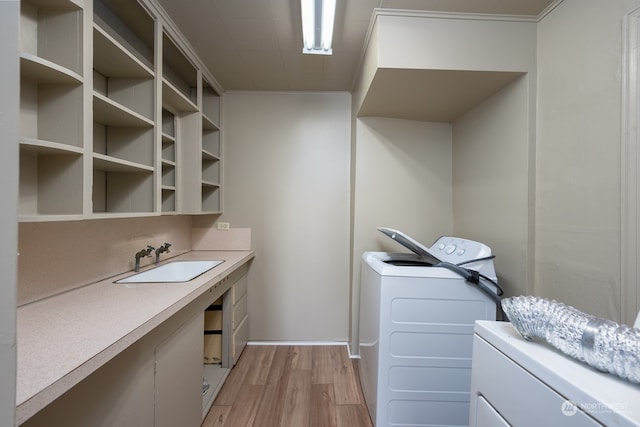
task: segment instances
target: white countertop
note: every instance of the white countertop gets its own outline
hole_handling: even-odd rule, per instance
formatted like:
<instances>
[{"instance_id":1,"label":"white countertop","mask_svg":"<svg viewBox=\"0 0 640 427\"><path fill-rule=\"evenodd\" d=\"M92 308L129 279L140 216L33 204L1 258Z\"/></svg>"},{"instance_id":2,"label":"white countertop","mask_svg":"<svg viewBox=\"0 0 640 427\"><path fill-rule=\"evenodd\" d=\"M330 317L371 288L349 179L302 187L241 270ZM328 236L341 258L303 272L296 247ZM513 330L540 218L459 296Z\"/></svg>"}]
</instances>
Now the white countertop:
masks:
<instances>
[{"instance_id":1,"label":"white countertop","mask_svg":"<svg viewBox=\"0 0 640 427\"><path fill-rule=\"evenodd\" d=\"M225 260L225 262L189 282L173 283L116 284L112 282L133 274L128 272L75 290L18 307L17 312L17 366L16 417L18 422L27 419L173 315L193 301L254 256L254 251L192 251L165 261L161 264L178 260Z\"/></svg>"},{"instance_id":2,"label":"white countertop","mask_svg":"<svg viewBox=\"0 0 640 427\"><path fill-rule=\"evenodd\" d=\"M607 373L601 372L584 363L570 357L555 349L543 341L525 341L510 322L477 321L475 325L475 333L539 379L560 394L578 405L582 405L591 416L605 425L614 426L640 425L640 386Z\"/></svg>"}]
</instances>

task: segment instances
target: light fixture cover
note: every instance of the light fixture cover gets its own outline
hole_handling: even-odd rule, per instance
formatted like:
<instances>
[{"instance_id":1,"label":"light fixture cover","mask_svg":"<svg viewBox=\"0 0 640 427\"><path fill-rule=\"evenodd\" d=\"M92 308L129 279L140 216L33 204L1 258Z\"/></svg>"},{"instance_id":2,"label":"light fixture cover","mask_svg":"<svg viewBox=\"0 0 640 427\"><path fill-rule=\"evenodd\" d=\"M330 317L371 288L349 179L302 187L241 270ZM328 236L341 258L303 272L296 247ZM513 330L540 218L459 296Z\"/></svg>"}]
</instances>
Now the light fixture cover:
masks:
<instances>
[{"instance_id":1,"label":"light fixture cover","mask_svg":"<svg viewBox=\"0 0 640 427\"><path fill-rule=\"evenodd\" d=\"M332 44L334 20L335 16L336 0L301 0L301 9L303 36L303 53L328 55L332 55Z\"/></svg>"},{"instance_id":2,"label":"light fixture cover","mask_svg":"<svg viewBox=\"0 0 640 427\"><path fill-rule=\"evenodd\" d=\"M301 0L301 15L302 19L303 41L303 50L312 50L315 45L315 0Z\"/></svg>"}]
</instances>

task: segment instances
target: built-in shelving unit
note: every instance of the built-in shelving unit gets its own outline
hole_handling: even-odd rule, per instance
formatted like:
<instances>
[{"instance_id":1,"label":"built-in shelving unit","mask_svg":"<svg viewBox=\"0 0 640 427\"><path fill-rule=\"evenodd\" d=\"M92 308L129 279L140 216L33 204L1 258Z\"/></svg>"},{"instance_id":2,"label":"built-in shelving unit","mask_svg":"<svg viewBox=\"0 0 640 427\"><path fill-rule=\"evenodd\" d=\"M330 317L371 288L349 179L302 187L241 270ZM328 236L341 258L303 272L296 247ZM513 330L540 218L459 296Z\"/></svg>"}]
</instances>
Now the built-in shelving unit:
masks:
<instances>
[{"instance_id":1,"label":"built-in shelving unit","mask_svg":"<svg viewBox=\"0 0 640 427\"><path fill-rule=\"evenodd\" d=\"M20 104L20 165L19 218L24 221L38 220L44 217L72 218L81 216L83 212L83 156L84 152L83 127L84 112L83 105L83 9L74 2L67 0L44 1L22 0L21 5L20 40L21 91Z\"/></svg>"},{"instance_id":2,"label":"built-in shelving unit","mask_svg":"<svg viewBox=\"0 0 640 427\"><path fill-rule=\"evenodd\" d=\"M22 0L21 5L20 39L21 89L20 112L20 182L19 221L43 221L147 215L221 213L221 130L220 125L221 91L177 29L166 21L155 0Z\"/></svg>"},{"instance_id":3,"label":"built-in shelving unit","mask_svg":"<svg viewBox=\"0 0 640 427\"><path fill-rule=\"evenodd\" d=\"M201 194L201 210L204 212L216 213L220 212L220 119L220 96L204 78L202 81L202 135L201 160L202 169L201 178L201 185L202 189Z\"/></svg>"},{"instance_id":4,"label":"built-in shelving unit","mask_svg":"<svg viewBox=\"0 0 640 427\"><path fill-rule=\"evenodd\" d=\"M220 110L221 106L219 92L202 76L202 72L197 69L168 35L163 34L163 107L175 115L177 124L176 140L185 163L193 166L188 168L178 171L180 186L185 189L180 196L181 205L183 212L193 214L221 212L220 193ZM197 163L202 166L198 169L194 167ZM200 191L193 191L198 187Z\"/></svg>"},{"instance_id":5,"label":"built-in shelving unit","mask_svg":"<svg viewBox=\"0 0 640 427\"><path fill-rule=\"evenodd\" d=\"M163 31L162 42L162 87L163 125L162 186L162 213L170 213L177 211L184 213L192 213L189 203L190 195L193 191L192 184L188 176L193 167L189 162L189 156L185 156L185 150L198 143L197 136L194 132L195 123L199 110L197 103L197 80L198 70L167 33ZM165 127L170 128L171 132L164 131Z\"/></svg>"},{"instance_id":6,"label":"built-in shelving unit","mask_svg":"<svg viewBox=\"0 0 640 427\"><path fill-rule=\"evenodd\" d=\"M177 212L177 197L176 190L177 186L176 173L176 169L177 159L176 154L177 150L176 137L176 119L174 114L163 108L162 113L162 153L161 157L162 179L161 189L162 203L161 208L163 213L173 213Z\"/></svg>"},{"instance_id":7,"label":"built-in shelving unit","mask_svg":"<svg viewBox=\"0 0 640 427\"><path fill-rule=\"evenodd\" d=\"M155 99L154 70L148 66L144 51L153 48L148 46L140 53L134 47L146 45L133 31L127 34L127 43L121 42L122 36L118 29L129 28L114 11L105 6L96 9L97 18L93 25L93 183L92 205L94 213L151 213L155 211L154 196L155 150L154 113ZM146 21L153 22L152 18L146 14ZM144 19L144 15L137 13Z\"/></svg>"}]
</instances>

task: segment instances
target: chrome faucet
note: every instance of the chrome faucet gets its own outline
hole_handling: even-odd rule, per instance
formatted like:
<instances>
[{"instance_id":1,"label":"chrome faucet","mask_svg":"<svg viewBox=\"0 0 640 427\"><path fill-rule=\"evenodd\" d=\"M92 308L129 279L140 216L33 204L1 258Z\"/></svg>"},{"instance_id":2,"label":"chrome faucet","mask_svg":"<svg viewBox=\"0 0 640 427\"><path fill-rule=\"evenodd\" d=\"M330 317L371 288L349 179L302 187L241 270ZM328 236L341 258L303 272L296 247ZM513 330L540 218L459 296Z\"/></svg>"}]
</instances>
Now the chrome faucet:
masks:
<instances>
[{"instance_id":1,"label":"chrome faucet","mask_svg":"<svg viewBox=\"0 0 640 427\"><path fill-rule=\"evenodd\" d=\"M140 266L140 258L150 256L151 253L155 248L147 244L147 248L140 251L135 254L135 272L139 272Z\"/></svg>"},{"instance_id":2,"label":"chrome faucet","mask_svg":"<svg viewBox=\"0 0 640 427\"><path fill-rule=\"evenodd\" d=\"M159 247L160 248L155 249L156 259L155 258L155 263L158 264L160 259L160 254L163 252L170 252L168 248L172 245L169 243L163 243L165 244Z\"/></svg>"}]
</instances>

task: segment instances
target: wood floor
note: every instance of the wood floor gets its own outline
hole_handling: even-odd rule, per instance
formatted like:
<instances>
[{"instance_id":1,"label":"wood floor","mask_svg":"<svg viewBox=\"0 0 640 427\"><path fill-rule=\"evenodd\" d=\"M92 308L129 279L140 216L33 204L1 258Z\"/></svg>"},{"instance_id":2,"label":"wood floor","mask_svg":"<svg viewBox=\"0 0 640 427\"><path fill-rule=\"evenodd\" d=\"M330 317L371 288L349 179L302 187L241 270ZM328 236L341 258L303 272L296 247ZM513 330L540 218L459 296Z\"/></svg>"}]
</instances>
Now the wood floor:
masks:
<instances>
[{"instance_id":1,"label":"wood floor","mask_svg":"<svg viewBox=\"0 0 640 427\"><path fill-rule=\"evenodd\" d=\"M202 426L207 427L221 426L230 427L258 426L269 427L322 427L326 426L343 427L372 427L362 393L354 362L348 358L346 346L246 346L240 359L224 384Z\"/></svg>"}]
</instances>

